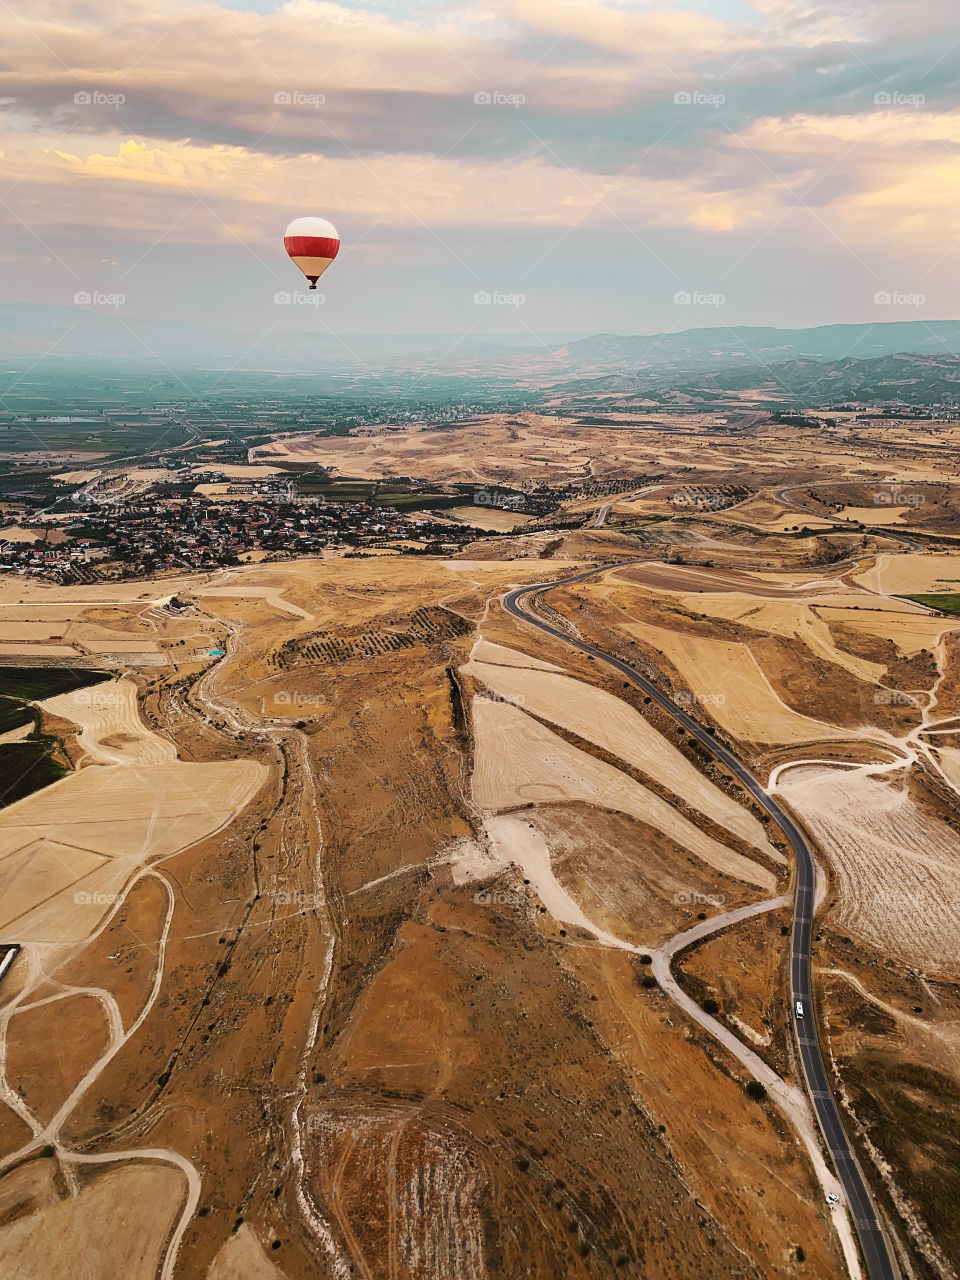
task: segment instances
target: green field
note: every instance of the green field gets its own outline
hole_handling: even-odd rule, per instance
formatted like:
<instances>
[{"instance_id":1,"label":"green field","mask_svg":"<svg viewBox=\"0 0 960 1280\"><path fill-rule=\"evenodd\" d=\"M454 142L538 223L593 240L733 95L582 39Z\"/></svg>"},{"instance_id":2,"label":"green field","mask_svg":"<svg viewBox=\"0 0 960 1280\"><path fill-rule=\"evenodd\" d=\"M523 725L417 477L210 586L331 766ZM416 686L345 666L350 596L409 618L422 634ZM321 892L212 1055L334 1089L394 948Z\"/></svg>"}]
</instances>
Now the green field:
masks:
<instances>
[{"instance_id":1,"label":"green field","mask_svg":"<svg viewBox=\"0 0 960 1280\"><path fill-rule=\"evenodd\" d=\"M0 735L34 721L34 711L21 700L0 696Z\"/></svg>"},{"instance_id":2,"label":"green field","mask_svg":"<svg viewBox=\"0 0 960 1280\"><path fill-rule=\"evenodd\" d=\"M67 451L75 453L135 454L151 451L161 447L172 449L190 442L192 436L174 421L142 423L105 422L97 417L85 422L68 422L40 421L27 419L0 424L0 449L13 452L33 452L38 450Z\"/></svg>"},{"instance_id":3,"label":"green field","mask_svg":"<svg viewBox=\"0 0 960 1280\"><path fill-rule=\"evenodd\" d=\"M40 712L29 704L55 695L99 683L112 677L107 672L79 668L41 667L0 667L0 732L5 732L33 721L35 729L21 742L0 744L0 809L62 778L70 769L53 757L60 743L56 737L40 732Z\"/></svg>"},{"instance_id":4,"label":"green field","mask_svg":"<svg viewBox=\"0 0 960 1280\"><path fill-rule=\"evenodd\" d=\"M56 739L41 735L18 743L0 744L0 808L5 807L63 777L70 770L52 757L52 753L57 745Z\"/></svg>"},{"instance_id":5,"label":"green field","mask_svg":"<svg viewBox=\"0 0 960 1280\"><path fill-rule=\"evenodd\" d=\"M960 615L960 593L932 593L930 594L921 594L903 595L898 598L907 599L937 610L942 613L952 615Z\"/></svg>"},{"instance_id":6,"label":"green field","mask_svg":"<svg viewBox=\"0 0 960 1280\"><path fill-rule=\"evenodd\" d=\"M372 505L380 507L393 507L399 512L411 510L439 510L449 507L460 506L464 504L463 496L433 493L418 493L381 491L372 501Z\"/></svg>"},{"instance_id":7,"label":"green field","mask_svg":"<svg viewBox=\"0 0 960 1280\"><path fill-rule=\"evenodd\" d=\"M297 495L310 495L321 494L327 498L343 501L367 502L377 488L377 482L371 480L344 478L333 478L321 470L299 474L294 486Z\"/></svg>"},{"instance_id":8,"label":"green field","mask_svg":"<svg viewBox=\"0 0 960 1280\"><path fill-rule=\"evenodd\" d=\"M104 681L111 678L110 673L104 671L69 667L31 667L12 666L0 668L0 697L25 701L37 701Z\"/></svg>"},{"instance_id":9,"label":"green field","mask_svg":"<svg viewBox=\"0 0 960 1280\"><path fill-rule=\"evenodd\" d=\"M416 490L404 483L393 480L387 483L373 480L344 477L332 478L324 472L300 474L294 485L296 496L320 495L331 501L364 504L380 507L392 507L400 511L427 509L440 509L464 504L464 495Z\"/></svg>"}]
</instances>

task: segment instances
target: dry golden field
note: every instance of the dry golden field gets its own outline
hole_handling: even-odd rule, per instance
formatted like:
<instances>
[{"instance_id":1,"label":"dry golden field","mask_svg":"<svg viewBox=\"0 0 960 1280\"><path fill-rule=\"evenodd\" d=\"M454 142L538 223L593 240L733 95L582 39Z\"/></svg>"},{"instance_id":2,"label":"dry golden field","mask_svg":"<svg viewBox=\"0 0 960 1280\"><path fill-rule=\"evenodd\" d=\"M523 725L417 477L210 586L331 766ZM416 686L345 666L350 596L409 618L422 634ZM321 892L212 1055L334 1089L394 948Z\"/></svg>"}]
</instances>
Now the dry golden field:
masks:
<instances>
[{"instance_id":1,"label":"dry golden field","mask_svg":"<svg viewBox=\"0 0 960 1280\"><path fill-rule=\"evenodd\" d=\"M3 985L0 1191L18 1208L0 1234L6 1265L39 1276L38 1231L64 1252L87 1249L103 1196L122 1208L123 1238L92 1253L104 1274L292 1277L341 1274L448 1276L633 1274L641 1265L692 1278L723 1257L760 1275L794 1274L780 1242L789 1230L825 1276L839 1273L840 1246L817 1202L815 1175L780 1120L744 1097L736 1059L715 1063L701 1036L668 1015L668 997L639 987L638 956L696 916L695 898L747 904L785 880L783 856L742 803L707 780L632 707L570 670L564 652L529 657L496 602L505 587L543 576L538 562L394 562L370 561L303 562L234 571L217 581L177 584L195 608L170 621L154 603L158 645L190 628L228 637L226 660L145 671L52 700L50 711L77 728L79 771L0 814L15 854L27 826L47 858L20 872L8 856L10 929L25 947ZM540 769L541 799L512 798L519 781L483 720L520 720L517 767ZM379 654L370 637L409 632L422 608L438 610L426 639ZM356 656L315 659L310 639L335 626ZM110 622L135 625L155 593L140 588ZM62 591L79 626L95 604ZM715 1170L736 1149L734 1183L721 1187ZM51 598L35 587L24 610ZM680 1093L669 1082L679 1068L688 1083ZM42 883L55 896L32 906ZM695 1097L715 1099L698 1117Z\"/></svg>"},{"instance_id":2,"label":"dry golden field","mask_svg":"<svg viewBox=\"0 0 960 1280\"><path fill-rule=\"evenodd\" d=\"M117 677L44 704L75 767L64 779L0 811L1 935L23 948L0 985L0 1264L5 1274L45 1278L83 1255L95 1280L482 1279L629 1276L839 1278L858 1274L850 1215L824 1202L836 1182L819 1149L791 1037L786 967L792 867L787 842L735 780L659 707L596 661L507 614L501 599L513 586L560 581L534 604L542 618L630 663L732 748L809 832L824 874L814 967L832 1078L883 1213L919 1280L949 1280L960 1241L954 1154L960 1116L959 953L960 621L902 597L954 589L960 558L947 539L907 545L901 527L935 539L946 503L867 503L873 483L951 486L924 458L908 459L912 427L899 423L872 456L761 423L742 436L705 413L675 429L657 413L607 429L527 414L383 437L305 438L257 450L268 458L322 461L346 474L569 485L574 496L546 522L489 532L458 558L377 556L254 563L208 575L61 588L9 577L0 584L0 659L96 663ZM584 489L623 474L623 490L592 497Z\"/></svg>"}]
</instances>

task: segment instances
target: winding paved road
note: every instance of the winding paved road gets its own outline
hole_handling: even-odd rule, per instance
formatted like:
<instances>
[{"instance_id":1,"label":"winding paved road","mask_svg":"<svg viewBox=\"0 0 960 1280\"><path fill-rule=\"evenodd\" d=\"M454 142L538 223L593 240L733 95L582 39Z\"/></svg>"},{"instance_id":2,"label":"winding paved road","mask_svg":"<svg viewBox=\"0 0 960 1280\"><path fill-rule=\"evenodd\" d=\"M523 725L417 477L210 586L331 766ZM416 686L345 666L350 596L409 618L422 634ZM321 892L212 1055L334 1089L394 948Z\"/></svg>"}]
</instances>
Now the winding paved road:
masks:
<instances>
[{"instance_id":1,"label":"winding paved road","mask_svg":"<svg viewBox=\"0 0 960 1280\"><path fill-rule=\"evenodd\" d=\"M798 489L808 489L816 487L832 487L845 481L819 481L808 485L800 484L787 486L776 491L773 497L800 512L831 521L835 527L855 531L854 521L826 513L821 513L794 498L787 496L791 491ZM907 545L910 550L915 551L922 550L923 544L905 533L897 531L885 525L872 526L864 524L864 531L891 538ZM882 480L874 483L890 483Z\"/></svg>"},{"instance_id":2,"label":"winding paved road","mask_svg":"<svg viewBox=\"0 0 960 1280\"><path fill-rule=\"evenodd\" d=\"M583 640L577 639L524 609L526 597L643 561L630 561L587 570L566 579L522 587L507 594L503 601L508 613L609 665L648 695L730 770L784 832L795 854L796 878L790 966L791 1007L802 1001L804 1019L793 1018L807 1090L854 1220L870 1280L899 1280L900 1273L882 1228L873 1199L841 1121L818 1038L812 992L811 947L814 916L816 873L813 854L801 831L744 765L722 744L645 677L624 662Z\"/></svg>"},{"instance_id":3,"label":"winding paved road","mask_svg":"<svg viewBox=\"0 0 960 1280\"><path fill-rule=\"evenodd\" d=\"M597 514L585 527L591 529L603 527L611 509L619 503L632 501L658 489L667 487L667 482L662 481L645 486L632 493L613 498L610 502L602 505Z\"/></svg>"}]
</instances>

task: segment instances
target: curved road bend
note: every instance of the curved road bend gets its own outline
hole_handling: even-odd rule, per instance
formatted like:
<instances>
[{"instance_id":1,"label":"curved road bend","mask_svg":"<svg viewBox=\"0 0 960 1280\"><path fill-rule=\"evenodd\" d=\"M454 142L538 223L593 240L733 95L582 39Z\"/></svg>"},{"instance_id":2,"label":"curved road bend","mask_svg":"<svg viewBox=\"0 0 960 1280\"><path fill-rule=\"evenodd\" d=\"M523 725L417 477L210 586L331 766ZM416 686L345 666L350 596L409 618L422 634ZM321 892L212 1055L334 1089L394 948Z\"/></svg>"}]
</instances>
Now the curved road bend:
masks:
<instances>
[{"instance_id":1,"label":"curved road bend","mask_svg":"<svg viewBox=\"0 0 960 1280\"><path fill-rule=\"evenodd\" d=\"M841 517L820 513L794 499L787 496L791 491L802 488L829 487L846 481L842 480L817 482L811 485L790 485L776 491L773 497L800 512L832 521L835 528L853 532L852 522ZM905 544L912 551L919 551L923 549L923 544L914 538L910 538L907 533L892 530L889 526L872 526L864 524L864 531L888 537ZM888 482L876 481L876 483L890 483Z\"/></svg>"},{"instance_id":2,"label":"curved road bend","mask_svg":"<svg viewBox=\"0 0 960 1280\"><path fill-rule=\"evenodd\" d=\"M619 503L632 501L658 489L667 487L668 482L664 481L642 487L632 493L613 498L610 502L603 504L595 517L585 527L589 529L595 529L603 527L611 509Z\"/></svg>"},{"instance_id":3,"label":"curved road bend","mask_svg":"<svg viewBox=\"0 0 960 1280\"><path fill-rule=\"evenodd\" d=\"M790 974L792 1008L798 1000L804 1005L804 1019L793 1018L806 1084L822 1134L847 1197L864 1256L869 1280L899 1280L900 1275L866 1182L841 1122L818 1039L812 994L811 947L814 917L815 865L812 851L800 830L744 765L723 745L641 674L625 663L588 642L574 638L526 611L521 604L528 596L560 586L566 586L604 572L650 561L632 561L591 569L565 579L519 588L504 596L504 607L515 617L600 660L637 685L730 770L785 833L795 855L796 876Z\"/></svg>"}]
</instances>

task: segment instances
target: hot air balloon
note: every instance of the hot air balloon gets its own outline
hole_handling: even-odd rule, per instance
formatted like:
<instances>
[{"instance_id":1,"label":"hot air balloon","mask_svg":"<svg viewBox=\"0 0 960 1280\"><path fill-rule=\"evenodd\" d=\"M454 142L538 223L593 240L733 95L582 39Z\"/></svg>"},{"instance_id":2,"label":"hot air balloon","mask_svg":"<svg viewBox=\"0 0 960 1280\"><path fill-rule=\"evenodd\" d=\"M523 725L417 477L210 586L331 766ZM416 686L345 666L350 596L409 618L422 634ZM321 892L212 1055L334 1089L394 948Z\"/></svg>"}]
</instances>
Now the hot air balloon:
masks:
<instances>
[{"instance_id":1,"label":"hot air balloon","mask_svg":"<svg viewBox=\"0 0 960 1280\"><path fill-rule=\"evenodd\" d=\"M329 266L339 251L340 241L338 233L330 222L320 217L307 216L294 219L287 227L284 236L284 245L290 257L310 282L310 290L315 289L317 280Z\"/></svg>"}]
</instances>

